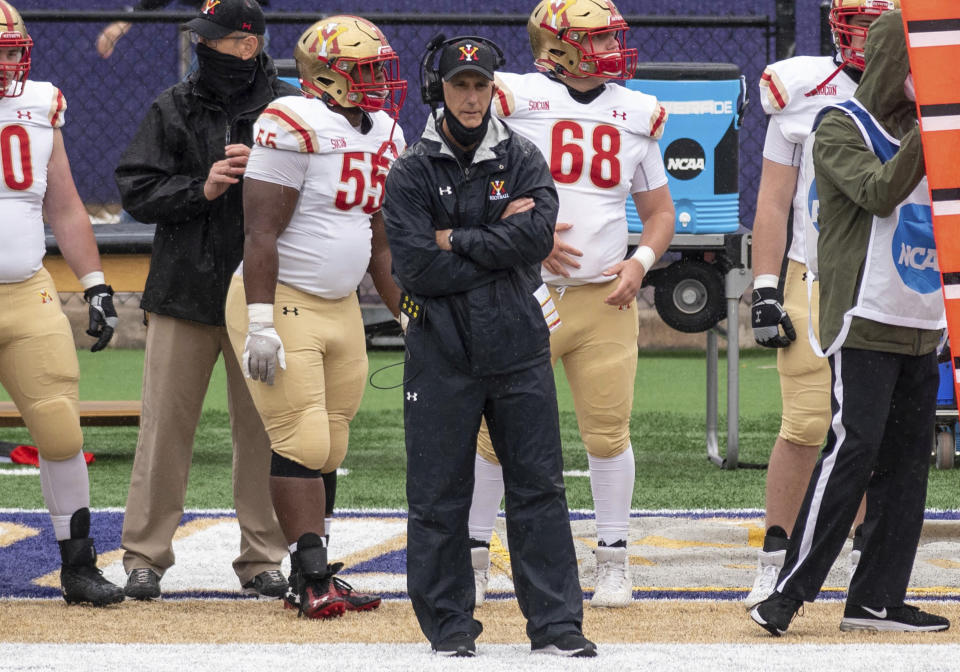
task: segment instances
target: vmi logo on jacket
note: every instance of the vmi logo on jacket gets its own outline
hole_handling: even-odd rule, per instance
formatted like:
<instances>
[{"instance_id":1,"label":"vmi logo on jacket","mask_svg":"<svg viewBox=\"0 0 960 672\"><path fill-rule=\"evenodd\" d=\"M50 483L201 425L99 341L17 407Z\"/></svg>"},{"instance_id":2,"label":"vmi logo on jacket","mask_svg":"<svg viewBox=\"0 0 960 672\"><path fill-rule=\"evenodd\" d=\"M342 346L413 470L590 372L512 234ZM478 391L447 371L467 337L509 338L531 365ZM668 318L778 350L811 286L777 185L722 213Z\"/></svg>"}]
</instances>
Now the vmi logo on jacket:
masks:
<instances>
[{"instance_id":1,"label":"vmi logo on jacket","mask_svg":"<svg viewBox=\"0 0 960 672\"><path fill-rule=\"evenodd\" d=\"M507 199L511 196L504 189L505 181L501 180L495 180L490 182L491 189L489 197L489 200L494 201Z\"/></svg>"}]
</instances>

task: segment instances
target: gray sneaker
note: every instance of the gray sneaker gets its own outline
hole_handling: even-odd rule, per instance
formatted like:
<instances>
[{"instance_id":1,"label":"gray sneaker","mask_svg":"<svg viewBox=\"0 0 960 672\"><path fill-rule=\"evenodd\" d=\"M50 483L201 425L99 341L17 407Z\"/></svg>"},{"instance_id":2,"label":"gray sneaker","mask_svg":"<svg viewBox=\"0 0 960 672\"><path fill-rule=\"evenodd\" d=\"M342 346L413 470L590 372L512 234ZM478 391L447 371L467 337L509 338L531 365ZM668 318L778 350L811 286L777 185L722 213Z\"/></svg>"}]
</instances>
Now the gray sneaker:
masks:
<instances>
[{"instance_id":1,"label":"gray sneaker","mask_svg":"<svg viewBox=\"0 0 960 672\"><path fill-rule=\"evenodd\" d=\"M258 574L251 580L243 584L242 589L242 594L244 595L268 598L280 598L284 596L289 585L287 580L279 570L267 570Z\"/></svg>"},{"instance_id":2,"label":"gray sneaker","mask_svg":"<svg viewBox=\"0 0 960 672\"><path fill-rule=\"evenodd\" d=\"M124 589L124 594L131 599L140 600L157 600L161 598L160 581L160 576L152 570L148 568L138 568L133 570L129 573L127 582Z\"/></svg>"}]
</instances>

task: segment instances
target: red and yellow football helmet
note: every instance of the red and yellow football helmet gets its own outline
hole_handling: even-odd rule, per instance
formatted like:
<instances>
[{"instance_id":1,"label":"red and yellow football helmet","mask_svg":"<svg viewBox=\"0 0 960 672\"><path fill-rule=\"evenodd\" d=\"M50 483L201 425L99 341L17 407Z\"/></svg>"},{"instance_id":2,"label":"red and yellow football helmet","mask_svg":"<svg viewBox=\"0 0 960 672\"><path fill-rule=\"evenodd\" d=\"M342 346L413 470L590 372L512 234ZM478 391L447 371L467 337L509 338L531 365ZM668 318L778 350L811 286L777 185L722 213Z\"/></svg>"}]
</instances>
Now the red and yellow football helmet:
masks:
<instances>
[{"instance_id":1,"label":"red and yellow football helmet","mask_svg":"<svg viewBox=\"0 0 960 672\"><path fill-rule=\"evenodd\" d=\"M630 29L611 0L541 0L531 14L527 26L536 67L541 70L572 78L598 77L608 79L627 79L632 77L636 69L638 58L637 49L626 49L623 34Z\"/></svg>"},{"instance_id":2,"label":"red and yellow football helmet","mask_svg":"<svg viewBox=\"0 0 960 672\"><path fill-rule=\"evenodd\" d=\"M0 0L0 51L6 52L15 49L20 51L19 60L0 60L0 97L15 97L21 95L30 69L33 42L27 32L22 18L16 9L4 0Z\"/></svg>"},{"instance_id":3,"label":"red and yellow football helmet","mask_svg":"<svg viewBox=\"0 0 960 672\"><path fill-rule=\"evenodd\" d=\"M367 111L384 110L396 119L406 95L407 82L399 78L398 57L379 28L369 21L360 17L345 15L327 17L309 27L298 40L294 55L303 92L322 99L328 104L344 107L357 107Z\"/></svg>"},{"instance_id":4,"label":"red and yellow football helmet","mask_svg":"<svg viewBox=\"0 0 960 672\"><path fill-rule=\"evenodd\" d=\"M900 0L833 0L829 16L829 22L833 36L834 43L840 55L844 65L849 65L860 70L864 69L865 65L864 54L862 43L866 38L868 27L850 23L854 18L859 16L876 17L887 11L900 8ZM859 42L860 46L853 45L854 38L860 38Z\"/></svg>"}]
</instances>

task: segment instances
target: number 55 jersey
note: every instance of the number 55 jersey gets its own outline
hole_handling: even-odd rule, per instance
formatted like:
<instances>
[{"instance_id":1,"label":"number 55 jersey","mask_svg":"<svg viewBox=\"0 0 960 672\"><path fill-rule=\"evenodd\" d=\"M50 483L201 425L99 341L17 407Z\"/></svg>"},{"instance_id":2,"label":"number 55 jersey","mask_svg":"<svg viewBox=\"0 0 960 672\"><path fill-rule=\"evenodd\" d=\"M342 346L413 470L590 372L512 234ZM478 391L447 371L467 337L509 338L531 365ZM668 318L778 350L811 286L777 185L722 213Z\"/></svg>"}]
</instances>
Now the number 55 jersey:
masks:
<instances>
[{"instance_id":1,"label":"number 55 jersey","mask_svg":"<svg viewBox=\"0 0 960 672\"><path fill-rule=\"evenodd\" d=\"M270 104L261 115L254 128L254 143L244 177L288 186L299 191L299 200L288 225L276 242L280 259L278 281L324 299L339 299L356 290L366 272L371 253L370 217L381 209L385 179L391 165L406 146L401 129L388 114L382 111L364 115L360 128L354 128L345 117L331 110L319 98L283 97Z\"/></svg>"},{"instance_id":2,"label":"number 55 jersey","mask_svg":"<svg viewBox=\"0 0 960 672\"><path fill-rule=\"evenodd\" d=\"M654 97L607 81L602 91L588 102L578 102L564 84L541 73L518 74L498 72L494 111L512 129L534 142L545 156L559 193L560 208L557 222L573 224L572 228L558 233L560 239L584 252L579 269L570 268L570 278L562 278L542 268L543 279L549 284L568 284L605 283L611 279L601 272L624 259L627 246L627 226L624 204L629 195L658 188L668 183L657 141L662 134L667 113Z\"/></svg>"},{"instance_id":3,"label":"number 55 jersey","mask_svg":"<svg viewBox=\"0 0 960 672\"><path fill-rule=\"evenodd\" d=\"M4 215L0 219L0 283L20 282L31 277L41 268L45 247L42 207L47 184L47 167L52 152L54 129L63 126L66 103L60 91L50 83L26 80L22 95L14 97L0 97L0 155L3 177L0 187L0 206Z\"/></svg>"}]
</instances>

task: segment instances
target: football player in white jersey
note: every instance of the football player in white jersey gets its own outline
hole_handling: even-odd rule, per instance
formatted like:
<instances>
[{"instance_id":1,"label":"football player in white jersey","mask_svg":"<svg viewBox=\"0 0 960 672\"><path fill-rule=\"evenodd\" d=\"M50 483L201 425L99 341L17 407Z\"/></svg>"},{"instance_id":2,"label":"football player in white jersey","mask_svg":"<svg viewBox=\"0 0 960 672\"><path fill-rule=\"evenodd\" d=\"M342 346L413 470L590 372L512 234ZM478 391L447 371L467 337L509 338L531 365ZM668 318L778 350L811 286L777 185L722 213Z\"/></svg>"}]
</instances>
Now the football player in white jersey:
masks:
<instances>
[{"instance_id":1,"label":"football player in white jersey","mask_svg":"<svg viewBox=\"0 0 960 672\"><path fill-rule=\"evenodd\" d=\"M829 19L838 54L820 57L798 56L767 66L760 81L762 107L770 117L764 146L762 172L753 231L754 294L751 314L755 340L762 346L778 348L777 359L783 405L781 427L769 460L766 484L766 531L763 546L758 552L758 567L753 586L743 605L749 610L772 593L785 558L788 539L830 423L830 371L827 359L816 357L807 337L810 320L814 333L818 333L819 283L813 282L809 302L806 278L816 247L818 201L811 160L801 155L817 113L827 105L851 98L864 66L863 51L868 26L883 12L899 7L899 0L833 0ZM792 234L783 281L783 305L779 299L779 283L786 245L791 204L793 209ZM859 536L850 557L851 575L859 556Z\"/></svg>"},{"instance_id":2,"label":"football player in white jersey","mask_svg":"<svg viewBox=\"0 0 960 672\"><path fill-rule=\"evenodd\" d=\"M398 59L382 32L368 20L353 16L333 16L313 24L300 38L294 51L302 88L308 97L279 97L262 114L254 129L255 144L246 169L244 185L245 255L227 297L227 328L248 380L249 389L272 442L270 496L291 551L291 577L285 604L312 618L331 618L350 610L365 610L377 607L381 598L359 593L334 575L343 565L327 563L323 474L337 469L347 451L349 424L360 404L367 373L364 328L355 290L368 269L385 304L398 316L400 292L390 276L391 260L380 211L386 174L405 144L396 118L405 96L406 82L397 78Z\"/></svg>"},{"instance_id":3,"label":"football player in white jersey","mask_svg":"<svg viewBox=\"0 0 960 672\"><path fill-rule=\"evenodd\" d=\"M60 91L50 83L28 81L33 43L17 10L4 0L0 0L0 156L2 160L0 191L4 224L0 229L0 337L0 383L11 396L39 450L41 486L61 552L61 587L66 603L89 603L100 607L124 600L122 589L104 579L96 564L96 554L90 534L89 487L78 409L78 362L70 325L62 309L55 285L41 263L45 252L44 215L49 222L63 256L84 287L84 297L90 305L90 335L98 338L92 351L104 349L118 324L110 287L106 285L90 220L74 184L62 135L66 103Z\"/></svg>"},{"instance_id":4,"label":"football player in white jersey","mask_svg":"<svg viewBox=\"0 0 960 672\"><path fill-rule=\"evenodd\" d=\"M592 606L623 607L632 602L632 583L628 569L627 540L635 471L629 428L637 361L638 317L635 298L646 272L666 250L674 234L675 213L657 140L662 134L667 113L653 96L627 89L611 80L631 78L636 66L636 49L625 49L623 36L628 26L610 0L544 0L538 3L527 22L537 73L526 74L498 73L495 111L511 129L533 141L544 153L557 187L560 204L553 251L543 264L542 272L563 324L551 332L551 360L562 360L572 390L580 432L588 454L597 530L597 571ZM489 543L503 491L501 470L484 425L479 436L474 495L470 516L477 601L481 605L488 578ZM625 202L630 195L645 226L637 251L628 258Z\"/></svg>"}]
</instances>

